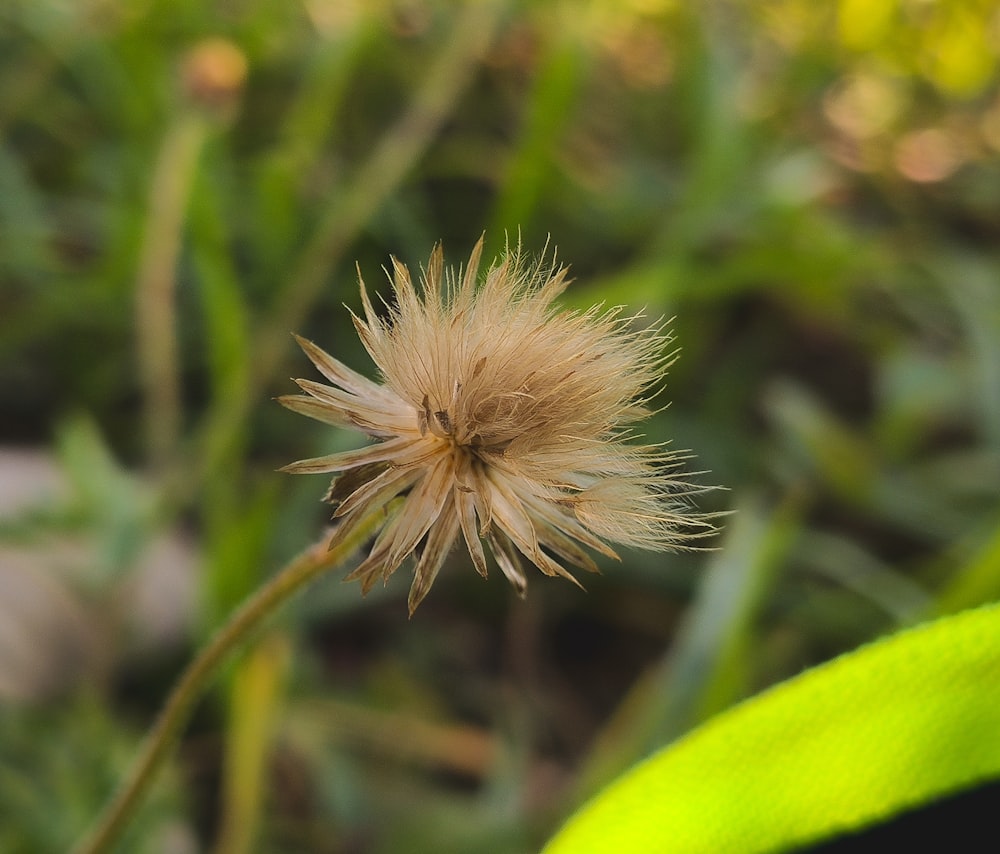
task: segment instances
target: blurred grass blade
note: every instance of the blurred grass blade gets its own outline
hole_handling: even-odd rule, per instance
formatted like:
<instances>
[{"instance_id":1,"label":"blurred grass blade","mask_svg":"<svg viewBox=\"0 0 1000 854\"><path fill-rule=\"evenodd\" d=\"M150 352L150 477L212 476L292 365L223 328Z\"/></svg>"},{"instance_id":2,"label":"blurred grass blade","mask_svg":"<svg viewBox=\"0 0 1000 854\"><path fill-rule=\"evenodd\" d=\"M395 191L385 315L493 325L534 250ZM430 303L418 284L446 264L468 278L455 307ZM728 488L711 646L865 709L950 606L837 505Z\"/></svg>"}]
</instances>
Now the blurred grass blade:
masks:
<instances>
[{"instance_id":1,"label":"blurred grass blade","mask_svg":"<svg viewBox=\"0 0 1000 854\"><path fill-rule=\"evenodd\" d=\"M683 33L686 74L677 77L679 117L690 135L690 157L684 165L683 181L678 195L665 210L665 215L650 248L653 257L674 259L686 264L692 252L729 217L733 203L733 188L750 156L750 139L736 106L738 66L730 48L712 32L712 27L692 13L680 28Z\"/></svg>"},{"instance_id":2,"label":"blurred grass blade","mask_svg":"<svg viewBox=\"0 0 1000 854\"><path fill-rule=\"evenodd\" d=\"M25 164L0 142L0 276L16 280L23 277L29 281L36 281L52 274L52 268L58 266L49 259L47 249L54 239L54 229L46 216L44 200L32 182Z\"/></svg>"},{"instance_id":3,"label":"blurred grass blade","mask_svg":"<svg viewBox=\"0 0 1000 854\"><path fill-rule=\"evenodd\" d=\"M804 532L799 541L796 558L801 563L876 605L900 624L911 624L925 617L931 610L932 598L921 586L906 575L892 568L849 539L838 535L827 534L813 530Z\"/></svg>"},{"instance_id":4,"label":"blurred grass blade","mask_svg":"<svg viewBox=\"0 0 1000 854\"><path fill-rule=\"evenodd\" d=\"M745 653L751 645L753 622L798 527L786 508L773 511L752 499L738 504L723 548L715 554L708 567L696 598L667 657L638 683L598 740L582 774L576 797L587 797L630 764L676 738L708 716L747 696L749 665Z\"/></svg>"},{"instance_id":5,"label":"blurred grass blade","mask_svg":"<svg viewBox=\"0 0 1000 854\"><path fill-rule=\"evenodd\" d=\"M149 201L136 276L135 321L137 340L137 362L143 393L149 457L154 466L165 466L180 438L182 425L181 360L176 301L177 278L182 236L189 198L209 126L195 111L183 111L176 116L165 134L154 166L149 191Z\"/></svg>"},{"instance_id":6,"label":"blurred grass blade","mask_svg":"<svg viewBox=\"0 0 1000 854\"><path fill-rule=\"evenodd\" d=\"M271 736L281 696L281 688L290 658L289 642L285 636L276 633L263 640L239 666L232 684L226 740L223 792L223 822L216 850L217 854L245 854L254 850L263 800Z\"/></svg>"},{"instance_id":7,"label":"blurred grass blade","mask_svg":"<svg viewBox=\"0 0 1000 854\"><path fill-rule=\"evenodd\" d=\"M246 437L228 428L231 411L243 409L250 395L251 359L251 311L233 259L233 240L224 212L224 202L217 187L210 180L200 180L191 206L191 260L198 279L198 292L204 319L208 364L212 385L212 400L204 419L202 433L211 472L223 462L233 462L229 456L241 453L239 445Z\"/></svg>"},{"instance_id":8,"label":"blurred grass blade","mask_svg":"<svg viewBox=\"0 0 1000 854\"><path fill-rule=\"evenodd\" d=\"M366 62L373 62L369 51L377 48L377 12L363 6L339 5L339 20L319 28L324 37L314 44L305 59L300 87L294 91L280 132L280 140L263 158L255 170L253 193L254 215L249 224L253 231L254 269L249 272L255 287L265 292L281 277L302 227L301 198L304 186L314 179L318 164L322 162L324 149L343 122L342 108ZM321 7L316 4L306 4L306 11L314 13Z\"/></svg>"},{"instance_id":9,"label":"blurred grass blade","mask_svg":"<svg viewBox=\"0 0 1000 854\"><path fill-rule=\"evenodd\" d=\"M968 369L977 394L973 398L984 438L995 448L1000 447L1000 294L997 287L997 272L993 263L970 253L940 253L929 265L929 271L940 282L942 289L953 302L966 333L966 346L970 356Z\"/></svg>"},{"instance_id":10,"label":"blurred grass blade","mask_svg":"<svg viewBox=\"0 0 1000 854\"><path fill-rule=\"evenodd\" d=\"M870 447L861 436L838 418L809 390L792 380L776 380L769 385L763 399L764 410L782 439L783 451L815 468L812 475L819 476L842 499L853 504L865 506L875 489L875 479L878 469Z\"/></svg>"},{"instance_id":11,"label":"blurred grass blade","mask_svg":"<svg viewBox=\"0 0 1000 854\"><path fill-rule=\"evenodd\" d=\"M791 465L807 468L809 478L819 477L841 500L875 518L885 520L923 537L930 535L942 540L948 540L967 528L968 519L964 511L934 489L928 489L913 470L896 470L885 466L867 436L847 424L830 410L813 392L791 380L777 380L768 387L763 402L767 416L781 436L782 449Z\"/></svg>"},{"instance_id":12,"label":"blurred grass blade","mask_svg":"<svg viewBox=\"0 0 1000 854\"><path fill-rule=\"evenodd\" d=\"M976 606L1000 599L1000 524L997 524L989 537L976 554L954 573L949 583L938 596L936 608L939 614L953 613L967 607Z\"/></svg>"},{"instance_id":13,"label":"blurred grass blade","mask_svg":"<svg viewBox=\"0 0 1000 854\"><path fill-rule=\"evenodd\" d=\"M869 824L1000 774L1000 606L995 605L941 619L892 636L809 671L721 715L621 778L571 819L544 850L548 854L625 851L714 852L732 850L747 852L782 850Z\"/></svg>"},{"instance_id":14,"label":"blurred grass blade","mask_svg":"<svg viewBox=\"0 0 1000 854\"><path fill-rule=\"evenodd\" d=\"M265 580L261 569L267 565L267 551L275 532L274 520L278 503L278 481L272 478L255 485L221 478L205 486L206 502L203 518L205 533L205 568L202 579L202 603L201 626L208 636L224 617Z\"/></svg>"},{"instance_id":15,"label":"blurred grass blade","mask_svg":"<svg viewBox=\"0 0 1000 854\"><path fill-rule=\"evenodd\" d=\"M192 229L192 260L200 282L198 292L204 314L206 343L208 348L209 364L215 394L224 400L244 391L249 376L250 344L250 313L233 259L232 240L223 211L224 203L215 184L203 179L192 202L190 214Z\"/></svg>"},{"instance_id":16,"label":"blurred grass blade","mask_svg":"<svg viewBox=\"0 0 1000 854\"><path fill-rule=\"evenodd\" d=\"M747 501L737 506L729 536L722 548L709 563L701 590L681 629L671 656L666 682L660 693L667 703L646 749L652 750L684 733L692 726L743 697L750 687L745 682L748 669L744 654L750 644L753 622L779 568L783 562L798 524L789 506L776 509L764 507L759 501Z\"/></svg>"},{"instance_id":17,"label":"blurred grass blade","mask_svg":"<svg viewBox=\"0 0 1000 854\"><path fill-rule=\"evenodd\" d=\"M526 115L519 142L507 166L505 178L495 205L492 221L486 232L488 239L498 252L506 235L514 241L519 229L529 230L531 219L553 167L553 151L558 149L561 137L573 117L573 105L579 93L585 69L585 58L576 40L565 33L552 39L548 55L541 64L531 96L526 106ZM487 258L494 253L487 251Z\"/></svg>"}]
</instances>

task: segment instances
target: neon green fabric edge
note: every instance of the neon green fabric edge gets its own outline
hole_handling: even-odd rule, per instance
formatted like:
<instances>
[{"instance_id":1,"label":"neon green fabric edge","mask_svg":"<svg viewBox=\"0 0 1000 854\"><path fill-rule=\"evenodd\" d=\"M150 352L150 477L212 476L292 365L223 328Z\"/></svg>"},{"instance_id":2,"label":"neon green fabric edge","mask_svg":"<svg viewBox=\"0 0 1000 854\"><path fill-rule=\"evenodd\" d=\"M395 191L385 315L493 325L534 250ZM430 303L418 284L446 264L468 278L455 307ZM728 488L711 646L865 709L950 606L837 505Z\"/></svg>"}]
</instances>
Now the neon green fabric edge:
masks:
<instances>
[{"instance_id":1,"label":"neon green fabric edge","mask_svg":"<svg viewBox=\"0 0 1000 854\"><path fill-rule=\"evenodd\" d=\"M626 773L575 814L545 848L543 854L586 854L590 852L749 852L778 851L869 824L911 807L1000 774L1000 605L990 605L915 627L866 646L780 684L714 718Z\"/></svg>"}]
</instances>

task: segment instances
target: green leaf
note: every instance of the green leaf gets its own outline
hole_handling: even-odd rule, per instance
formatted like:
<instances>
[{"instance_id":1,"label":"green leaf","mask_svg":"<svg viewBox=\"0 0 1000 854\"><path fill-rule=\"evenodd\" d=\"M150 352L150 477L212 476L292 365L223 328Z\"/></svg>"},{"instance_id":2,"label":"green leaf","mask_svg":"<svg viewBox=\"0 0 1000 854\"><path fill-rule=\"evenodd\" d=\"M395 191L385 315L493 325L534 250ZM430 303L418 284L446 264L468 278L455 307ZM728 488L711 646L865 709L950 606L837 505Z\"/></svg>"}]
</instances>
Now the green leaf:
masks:
<instances>
[{"instance_id":1,"label":"green leaf","mask_svg":"<svg viewBox=\"0 0 1000 854\"><path fill-rule=\"evenodd\" d=\"M1000 605L993 605L919 626L867 646L800 675L719 716L631 770L576 814L546 847L545 854L627 851L711 852L733 850L744 852L783 850L877 822L899 812L1000 775Z\"/></svg>"}]
</instances>

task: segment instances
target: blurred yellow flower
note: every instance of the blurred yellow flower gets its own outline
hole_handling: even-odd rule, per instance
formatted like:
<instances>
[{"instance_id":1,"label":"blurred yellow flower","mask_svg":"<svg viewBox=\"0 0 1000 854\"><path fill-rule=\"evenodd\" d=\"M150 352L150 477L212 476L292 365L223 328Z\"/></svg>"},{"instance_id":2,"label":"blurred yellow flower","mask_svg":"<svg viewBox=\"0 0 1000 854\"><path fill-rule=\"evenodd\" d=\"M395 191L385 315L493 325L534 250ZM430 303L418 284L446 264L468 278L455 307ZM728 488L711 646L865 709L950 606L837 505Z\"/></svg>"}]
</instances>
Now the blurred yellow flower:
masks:
<instances>
[{"instance_id":1,"label":"blurred yellow flower","mask_svg":"<svg viewBox=\"0 0 1000 854\"><path fill-rule=\"evenodd\" d=\"M366 593L379 577L386 580L412 552L418 555L408 604L411 614L426 594L460 533L478 573L487 576L484 540L503 573L522 595L526 586L522 555L546 575L573 578L562 563L597 572L596 564L581 546L617 558L605 541L658 550L682 547L715 530L707 517L689 511L689 497L700 490L678 473L679 458L661 445L635 444L629 425L650 415L646 402L673 357L664 351L671 339L661 323L638 329L620 307L576 312L558 310L552 303L568 284L566 267L526 262L519 248L505 253L477 283L482 241L478 242L464 271L445 271L441 246L434 249L418 289L404 265L392 259L394 300L384 318L377 314L361 281L363 319L352 314L359 337L383 376L380 385L353 371L309 341L298 338L300 346L331 385L297 379L304 394L278 398L289 409L332 425L360 430L377 441L361 449L295 462L283 470L298 473L338 472L325 499L336 505L336 543L376 508L387 507L387 518L366 559L350 575Z\"/></svg>"}]
</instances>

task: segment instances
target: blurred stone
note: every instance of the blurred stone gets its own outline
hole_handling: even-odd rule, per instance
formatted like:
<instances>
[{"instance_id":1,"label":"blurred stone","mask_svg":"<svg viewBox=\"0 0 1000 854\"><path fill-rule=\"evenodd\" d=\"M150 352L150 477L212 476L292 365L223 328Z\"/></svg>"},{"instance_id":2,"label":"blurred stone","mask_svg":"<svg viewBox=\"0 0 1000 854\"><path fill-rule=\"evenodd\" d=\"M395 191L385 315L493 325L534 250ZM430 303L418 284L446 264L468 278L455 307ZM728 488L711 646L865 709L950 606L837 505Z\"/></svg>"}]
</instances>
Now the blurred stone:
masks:
<instances>
[{"instance_id":1,"label":"blurred stone","mask_svg":"<svg viewBox=\"0 0 1000 854\"><path fill-rule=\"evenodd\" d=\"M99 682L123 647L148 649L173 644L187 635L194 611L197 555L193 543L172 531L151 538L138 561L118 583L95 589L81 582L94 576L88 569L102 559L95 535L87 531L58 526L60 513L72 507L72 490L54 457L41 451L5 448L0 451L0 699L27 702L57 695L83 680ZM33 518L47 519L42 525L33 524Z\"/></svg>"},{"instance_id":2,"label":"blurred stone","mask_svg":"<svg viewBox=\"0 0 1000 854\"><path fill-rule=\"evenodd\" d=\"M28 508L50 503L65 502L69 496L69 489L52 456L38 450L4 448L0 447L0 521L23 511Z\"/></svg>"},{"instance_id":3,"label":"blurred stone","mask_svg":"<svg viewBox=\"0 0 1000 854\"><path fill-rule=\"evenodd\" d=\"M92 674L98 669L101 649L100 626L78 597L47 567L54 554L48 550L0 548L0 699L24 702L41 699L57 694L86 673Z\"/></svg>"}]
</instances>

